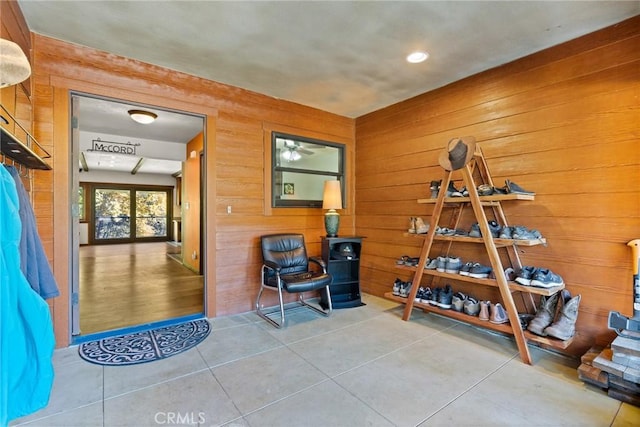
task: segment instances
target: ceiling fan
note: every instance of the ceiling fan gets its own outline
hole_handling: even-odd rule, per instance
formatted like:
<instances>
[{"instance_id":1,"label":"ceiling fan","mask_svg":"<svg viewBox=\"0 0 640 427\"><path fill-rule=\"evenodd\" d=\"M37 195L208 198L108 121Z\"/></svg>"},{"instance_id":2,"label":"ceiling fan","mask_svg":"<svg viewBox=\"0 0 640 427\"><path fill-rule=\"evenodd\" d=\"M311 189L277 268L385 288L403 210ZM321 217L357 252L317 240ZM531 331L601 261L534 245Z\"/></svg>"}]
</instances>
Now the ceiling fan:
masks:
<instances>
[{"instance_id":1,"label":"ceiling fan","mask_svg":"<svg viewBox=\"0 0 640 427\"><path fill-rule=\"evenodd\" d=\"M301 143L300 142L288 139L283 140L285 148L289 151L293 152L297 152L308 155L312 155L315 154L311 149L303 147Z\"/></svg>"},{"instance_id":2,"label":"ceiling fan","mask_svg":"<svg viewBox=\"0 0 640 427\"><path fill-rule=\"evenodd\" d=\"M297 161L302 158L302 154L307 155L311 155L316 154L312 151L313 147L307 147L303 146L300 142L288 139L282 139L284 147L282 154L282 157L289 162L293 161Z\"/></svg>"}]
</instances>

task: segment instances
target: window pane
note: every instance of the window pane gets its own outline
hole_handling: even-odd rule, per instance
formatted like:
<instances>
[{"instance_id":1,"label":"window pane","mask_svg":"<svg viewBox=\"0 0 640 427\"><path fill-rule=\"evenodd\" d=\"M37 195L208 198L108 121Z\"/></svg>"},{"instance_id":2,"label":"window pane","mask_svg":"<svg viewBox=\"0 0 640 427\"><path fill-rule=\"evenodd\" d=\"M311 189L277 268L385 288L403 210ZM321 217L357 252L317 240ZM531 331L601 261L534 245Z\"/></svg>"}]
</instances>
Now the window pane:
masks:
<instances>
[{"instance_id":1,"label":"window pane","mask_svg":"<svg viewBox=\"0 0 640 427\"><path fill-rule=\"evenodd\" d=\"M309 170L338 173L340 170L340 150L338 147L317 143L276 137L276 155L274 161L274 165L278 167Z\"/></svg>"},{"instance_id":2,"label":"window pane","mask_svg":"<svg viewBox=\"0 0 640 427\"><path fill-rule=\"evenodd\" d=\"M289 172L282 172L282 185L277 188L278 192L276 195L281 200L313 200L322 201L325 180L335 180L335 177L328 175L320 175Z\"/></svg>"},{"instance_id":3,"label":"window pane","mask_svg":"<svg viewBox=\"0 0 640 427\"><path fill-rule=\"evenodd\" d=\"M78 200L79 220L83 222L86 218L85 217L85 190L84 186L80 186L78 190Z\"/></svg>"},{"instance_id":4,"label":"window pane","mask_svg":"<svg viewBox=\"0 0 640 427\"><path fill-rule=\"evenodd\" d=\"M271 179L272 183L272 207L321 207L324 186L324 182L328 180L337 180L341 182L343 193L343 206L345 205L344 198L344 176L345 148L344 144L285 134L273 131L271 137L272 161Z\"/></svg>"},{"instance_id":5,"label":"window pane","mask_svg":"<svg viewBox=\"0 0 640 427\"><path fill-rule=\"evenodd\" d=\"M121 239L130 237L130 213L131 209L130 194L129 190L103 189L95 189L95 239Z\"/></svg>"},{"instance_id":6,"label":"window pane","mask_svg":"<svg viewBox=\"0 0 640 427\"><path fill-rule=\"evenodd\" d=\"M167 192L163 191L136 191L136 237L163 237L167 236Z\"/></svg>"}]
</instances>

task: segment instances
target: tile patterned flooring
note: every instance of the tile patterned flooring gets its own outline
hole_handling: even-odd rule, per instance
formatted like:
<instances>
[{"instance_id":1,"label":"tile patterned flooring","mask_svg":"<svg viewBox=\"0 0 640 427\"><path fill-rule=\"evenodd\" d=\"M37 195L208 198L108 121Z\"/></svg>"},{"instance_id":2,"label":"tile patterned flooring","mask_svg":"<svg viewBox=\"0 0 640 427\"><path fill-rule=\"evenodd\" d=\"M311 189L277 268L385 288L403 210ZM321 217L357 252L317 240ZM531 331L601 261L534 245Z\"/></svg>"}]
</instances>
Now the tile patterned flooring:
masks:
<instances>
[{"instance_id":1,"label":"tile patterned flooring","mask_svg":"<svg viewBox=\"0 0 640 427\"><path fill-rule=\"evenodd\" d=\"M366 306L335 311L331 318L322 318L301 309L291 314L289 328L277 330L252 313L212 319L212 334L196 348L162 361L127 367L103 367L80 360L76 347L57 350L54 357L56 377L49 405L38 412L12 422L10 426L156 426L160 425L287 426L484 426L638 426L640 418L640 408L609 398L602 390L583 384L577 377L577 361L532 347L533 366L523 365L513 340L485 332L445 318L415 310L409 323L401 321L402 309L396 303L365 295Z\"/></svg>"}]
</instances>

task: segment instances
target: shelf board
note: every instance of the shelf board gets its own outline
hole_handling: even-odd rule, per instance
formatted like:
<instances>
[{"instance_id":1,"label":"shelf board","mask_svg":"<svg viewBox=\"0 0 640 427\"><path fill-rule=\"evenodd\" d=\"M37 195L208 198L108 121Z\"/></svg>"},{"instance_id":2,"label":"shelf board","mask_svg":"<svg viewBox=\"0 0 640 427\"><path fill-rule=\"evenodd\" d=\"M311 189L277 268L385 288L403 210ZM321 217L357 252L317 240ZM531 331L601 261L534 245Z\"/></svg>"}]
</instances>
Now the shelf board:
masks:
<instances>
[{"instance_id":1,"label":"shelf board","mask_svg":"<svg viewBox=\"0 0 640 427\"><path fill-rule=\"evenodd\" d=\"M452 280L461 281L493 287L498 287L497 280L488 278L484 279L471 277L458 274L454 274L442 272L436 270L424 269L423 275L428 275L440 277ZM563 289L564 289L564 285L551 288L543 288L531 286L527 286L511 281L507 282L509 287L512 292L523 292L540 295L549 296L554 294ZM416 267L396 264L396 267L403 270L416 271Z\"/></svg>"},{"instance_id":2,"label":"shelf board","mask_svg":"<svg viewBox=\"0 0 640 427\"><path fill-rule=\"evenodd\" d=\"M495 324L488 321L484 321L475 316L471 316L451 309L444 309L428 304L420 302L414 302L412 307L421 309L425 311L451 318L461 321L465 323L471 324L496 331L508 334L513 335L513 331L511 326L509 323L501 324ZM406 304L407 299L394 295L391 291L384 294L387 299Z\"/></svg>"},{"instance_id":3,"label":"shelf board","mask_svg":"<svg viewBox=\"0 0 640 427\"><path fill-rule=\"evenodd\" d=\"M481 196L479 198L482 204L490 206L502 201L519 200L534 200L536 195L520 194L495 194L497 195ZM445 197L444 202L447 203L455 203L453 204L469 202L471 201L470 197ZM418 199L416 203L423 204L435 204L438 199L429 198L427 199Z\"/></svg>"},{"instance_id":4,"label":"shelf board","mask_svg":"<svg viewBox=\"0 0 640 427\"><path fill-rule=\"evenodd\" d=\"M452 310L443 309L432 305L419 302L414 302L413 307L429 312L470 324L492 330L512 335L514 334L510 324L494 324L488 321L480 320L478 317L472 316ZM574 338L564 341L548 337L542 337L531 333L525 330L524 333L526 340L541 345L539 346L557 349L566 349L572 342ZM407 304L407 299L395 295L391 292L388 292L383 295L387 299L404 304Z\"/></svg>"},{"instance_id":5,"label":"shelf board","mask_svg":"<svg viewBox=\"0 0 640 427\"><path fill-rule=\"evenodd\" d=\"M526 340L534 342L538 344L543 347L548 347L554 349L565 349L571 345L575 336L565 341L548 337L544 337L536 335L530 332L525 330L524 332Z\"/></svg>"},{"instance_id":6,"label":"shelf board","mask_svg":"<svg viewBox=\"0 0 640 427\"><path fill-rule=\"evenodd\" d=\"M0 152L4 156L13 160L18 163L23 165L30 169L51 170L51 166L47 164L44 160L31 149L16 138L13 134L0 125Z\"/></svg>"},{"instance_id":7,"label":"shelf board","mask_svg":"<svg viewBox=\"0 0 640 427\"><path fill-rule=\"evenodd\" d=\"M494 238L493 241L496 247L503 247L515 245L518 246L527 246L546 245L546 239L544 238L532 240L510 239L506 239ZM482 237L477 238L466 236L455 236L435 235L433 240L442 241L448 241L480 244L484 244L484 241ZM427 234L409 233L407 231L404 235L409 237L411 236L424 239Z\"/></svg>"}]
</instances>

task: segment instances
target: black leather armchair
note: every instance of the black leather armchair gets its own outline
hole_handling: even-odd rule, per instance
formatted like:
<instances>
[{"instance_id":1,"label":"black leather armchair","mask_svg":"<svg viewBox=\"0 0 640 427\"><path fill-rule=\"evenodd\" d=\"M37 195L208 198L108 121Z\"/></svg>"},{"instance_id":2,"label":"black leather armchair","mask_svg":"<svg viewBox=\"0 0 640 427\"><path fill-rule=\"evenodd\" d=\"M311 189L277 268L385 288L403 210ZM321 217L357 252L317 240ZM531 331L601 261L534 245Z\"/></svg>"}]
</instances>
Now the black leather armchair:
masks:
<instances>
[{"instance_id":1,"label":"black leather armchair","mask_svg":"<svg viewBox=\"0 0 640 427\"><path fill-rule=\"evenodd\" d=\"M283 299L283 291L298 294L298 303L324 316L329 316L332 311L329 285L331 285L333 278L327 273L325 262L320 258L307 256L303 234L286 233L261 236L261 243L263 262L261 277L261 287L256 300L256 311L258 315L276 327L279 328L285 325L285 311ZM260 299L264 290L277 291L279 299L280 323L267 316L261 309ZM303 293L322 289L326 292L328 306L326 310L307 303L303 297ZM310 270L310 262L315 264L315 268Z\"/></svg>"}]
</instances>

